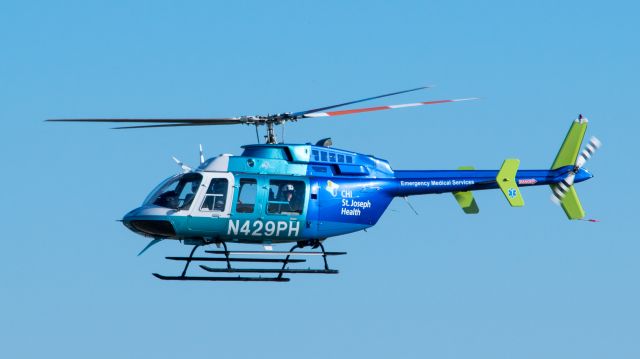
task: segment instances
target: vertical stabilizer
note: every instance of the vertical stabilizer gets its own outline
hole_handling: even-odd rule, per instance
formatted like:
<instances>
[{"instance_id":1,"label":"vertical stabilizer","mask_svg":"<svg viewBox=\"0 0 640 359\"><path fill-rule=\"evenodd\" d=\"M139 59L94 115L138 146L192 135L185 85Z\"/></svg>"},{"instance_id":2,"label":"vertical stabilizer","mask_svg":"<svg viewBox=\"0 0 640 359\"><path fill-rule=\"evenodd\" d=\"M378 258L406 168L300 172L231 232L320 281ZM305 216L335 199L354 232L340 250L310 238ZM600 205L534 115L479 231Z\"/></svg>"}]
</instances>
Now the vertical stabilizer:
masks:
<instances>
[{"instance_id":1,"label":"vertical stabilizer","mask_svg":"<svg viewBox=\"0 0 640 359\"><path fill-rule=\"evenodd\" d=\"M551 167L552 170L566 166L574 166L587 128L588 122L586 118L579 116L572 124L558 153Z\"/></svg>"},{"instance_id":2,"label":"vertical stabilizer","mask_svg":"<svg viewBox=\"0 0 640 359\"><path fill-rule=\"evenodd\" d=\"M552 170L568 166L577 167L577 159L588 125L588 120L581 115L578 119L574 120L551 167ZM571 178L571 183L568 183L566 178L561 182L550 186L554 193L552 197L558 200L568 218L573 220L584 218L585 214L573 184L573 178ZM574 173L569 172L567 178Z\"/></svg>"},{"instance_id":3,"label":"vertical stabilizer","mask_svg":"<svg viewBox=\"0 0 640 359\"><path fill-rule=\"evenodd\" d=\"M573 186L568 189L565 195L560 204L569 219L573 220L580 219L584 218L586 214L583 208L579 199L576 191Z\"/></svg>"}]
</instances>

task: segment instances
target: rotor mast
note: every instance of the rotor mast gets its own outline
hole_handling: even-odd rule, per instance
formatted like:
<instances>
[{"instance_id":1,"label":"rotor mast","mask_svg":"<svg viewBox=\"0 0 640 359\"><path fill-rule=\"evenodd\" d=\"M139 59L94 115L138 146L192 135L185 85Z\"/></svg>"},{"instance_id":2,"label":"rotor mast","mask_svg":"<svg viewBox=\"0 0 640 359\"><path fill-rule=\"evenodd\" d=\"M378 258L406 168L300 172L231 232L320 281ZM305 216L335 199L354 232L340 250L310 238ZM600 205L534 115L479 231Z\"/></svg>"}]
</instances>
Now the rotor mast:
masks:
<instances>
[{"instance_id":1,"label":"rotor mast","mask_svg":"<svg viewBox=\"0 0 640 359\"><path fill-rule=\"evenodd\" d=\"M276 134L275 125L282 124L282 125L287 121L295 121L296 119L291 117L289 113L280 114L263 116L257 116L242 118L246 123L255 125L256 129L256 134L258 137L258 126L264 125L266 128L266 134L264 135L265 143L268 144L277 144L278 142Z\"/></svg>"},{"instance_id":2,"label":"rotor mast","mask_svg":"<svg viewBox=\"0 0 640 359\"><path fill-rule=\"evenodd\" d=\"M277 140L274 128L274 122L270 121L266 121L267 133L265 139L267 144L277 144Z\"/></svg>"},{"instance_id":3,"label":"rotor mast","mask_svg":"<svg viewBox=\"0 0 640 359\"><path fill-rule=\"evenodd\" d=\"M245 124L254 125L255 127L257 140L260 142L260 138L259 134L258 127L264 125L266 128L266 134L264 135L265 143L268 144L277 144L278 142L275 129L275 125L282 124L287 121L296 120L295 118L291 118L290 113L282 113L284 114L279 114L263 116L244 116L239 118L240 121Z\"/></svg>"}]
</instances>

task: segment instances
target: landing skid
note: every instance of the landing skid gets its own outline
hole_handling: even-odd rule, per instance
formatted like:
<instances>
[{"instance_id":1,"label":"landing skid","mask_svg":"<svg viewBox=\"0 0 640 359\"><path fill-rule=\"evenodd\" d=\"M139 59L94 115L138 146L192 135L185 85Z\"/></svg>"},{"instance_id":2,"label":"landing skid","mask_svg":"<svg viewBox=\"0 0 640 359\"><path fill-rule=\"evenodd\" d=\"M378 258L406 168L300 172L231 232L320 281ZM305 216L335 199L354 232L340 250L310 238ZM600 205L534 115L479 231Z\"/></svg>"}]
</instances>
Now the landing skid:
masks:
<instances>
[{"instance_id":1,"label":"landing skid","mask_svg":"<svg viewBox=\"0 0 640 359\"><path fill-rule=\"evenodd\" d=\"M288 278L281 278L259 277L222 277L194 276L166 276L155 273L152 273L155 277L162 280L183 281L248 281L256 281L287 282L291 280Z\"/></svg>"},{"instance_id":2,"label":"landing skid","mask_svg":"<svg viewBox=\"0 0 640 359\"><path fill-rule=\"evenodd\" d=\"M162 280L181 281L233 281L256 282L287 282L291 279L283 276L285 274L339 274L338 270L328 268L327 256L345 255L347 252L327 252L320 241L297 242L288 252L276 251L229 251L225 242L220 242L225 250L206 250L205 253L216 255L211 257L194 257L194 253L202 245L195 245L187 257L166 257L166 259L185 262L182 274L178 276L169 276L153 273L155 277ZM259 276L192 276L187 274L190 264L197 261L206 262L225 262L227 267L217 268L199 264L199 267L209 273L232 274L238 273L242 274L255 273ZM319 256L323 257L324 268L318 269L306 268L287 268L290 263L304 263L308 259L293 259L292 256ZM251 263L276 263L283 265L279 268L236 268L231 265L232 262ZM321 251L294 252L297 249L301 249L309 246L313 249L320 247ZM284 256L280 258L259 258L264 256ZM273 276L261 276L260 274L275 274Z\"/></svg>"}]
</instances>

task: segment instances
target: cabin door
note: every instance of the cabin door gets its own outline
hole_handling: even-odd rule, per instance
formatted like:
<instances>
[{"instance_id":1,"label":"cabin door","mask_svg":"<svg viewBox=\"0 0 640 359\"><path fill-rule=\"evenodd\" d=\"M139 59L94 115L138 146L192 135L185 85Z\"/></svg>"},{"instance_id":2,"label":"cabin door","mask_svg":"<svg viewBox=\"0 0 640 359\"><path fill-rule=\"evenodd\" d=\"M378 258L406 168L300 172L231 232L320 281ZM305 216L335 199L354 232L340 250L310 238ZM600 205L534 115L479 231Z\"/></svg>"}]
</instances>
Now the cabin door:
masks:
<instances>
[{"instance_id":1,"label":"cabin door","mask_svg":"<svg viewBox=\"0 0 640 359\"><path fill-rule=\"evenodd\" d=\"M189 229L194 232L194 235L205 236L218 234L225 228L231 213L234 184L234 176L230 173L203 173L204 177L199 189L192 203L189 215Z\"/></svg>"},{"instance_id":2,"label":"cabin door","mask_svg":"<svg viewBox=\"0 0 640 359\"><path fill-rule=\"evenodd\" d=\"M274 241L295 241L302 238L303 229L306 225L307 208L309 200L309 189L308 180L301 177L279 176L266 179L265 188L268 192L264 199L265 203L265 235Z\"/></svg>"},{"instance_id":3,"label":"cabin door","mask_svg":"<svg viewBox=\"0 0 640 359\"><path fill-rule=\"evenodd\" d=\"M262 198L265 196L264 179L255 176L247 175L238 175L235 179L234 192L231 216L228 222L228 227L225 235L233 240L263 242L264 234L264 220L263 222L264 211Z\"/></svg>"}]
</instances>

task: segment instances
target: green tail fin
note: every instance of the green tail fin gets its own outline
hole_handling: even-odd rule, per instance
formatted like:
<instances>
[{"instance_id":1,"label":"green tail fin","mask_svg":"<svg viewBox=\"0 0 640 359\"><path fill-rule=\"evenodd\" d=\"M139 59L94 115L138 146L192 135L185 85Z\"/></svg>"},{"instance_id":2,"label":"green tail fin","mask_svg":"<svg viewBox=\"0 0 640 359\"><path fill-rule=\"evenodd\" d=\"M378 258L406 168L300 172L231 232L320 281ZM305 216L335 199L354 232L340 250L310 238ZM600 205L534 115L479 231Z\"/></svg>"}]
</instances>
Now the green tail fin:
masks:
<instances>
[{"instance_id":1,"label":"green tail fin","mask_svg":"<svg viewBox=\"0 0 640 359\"><path fill-rule=\"evenodd\" d=\"M571 220L575 220L584 218L586 214L581 204L576 191L573 186L569 188L561 202L561 206L569 219Z\"/></svg>"},{"instance_id":2,"label":"green tail fin","mask_svg":"<svg viewBox=\"0 0 640 359\"><path fill-rule=\"evenodd\" d=\"M574 166L582 144L588 125L588 120L581 116L573 122L550 169L557 169L566 166ZM585 217L585 212L581 204L575 188L571 186L566 193L560 204L568 218L572 220L581 219ZM551 185L552 192L557 185Z\"/></svg>"},{"instance_id":3,"label":"green tail fin","mask_svg":"<svg viewBox=\"0 0 640 359\"><path fill-rule=\"evenodd\" d=\"M524 201L516 182L515 178L519 167L520 159L506 159L503 163L499 172L496 178L497 183L511 206L516 207L524 206Z\"/></svg>"},{"instance_id":4,"label":"green tail fin","mask_svg":"<svg viewBox=\"0 0 640 359\"><path fill-rule=\"evenodd\" d=\"M572 124L558 153L551 167L552 170L566 166L573 166L575 163L587 128L588 122L586 118L581 118L575 120Z\"/></svg>"},{"instance_id":5,"label":"green tail fin","mask_svg":"<svg viewBox=\"0 0 640 359\"><path fill-rule=\"evenodd\" d=\"M453 192L454 197L460 206L466 214L475 214L479 213L479 208L471 191L460 191L458 192ZM470 166L464 166L457 169L460 170L474 170L474 167Z\"/></svg>"}]
</instances>

